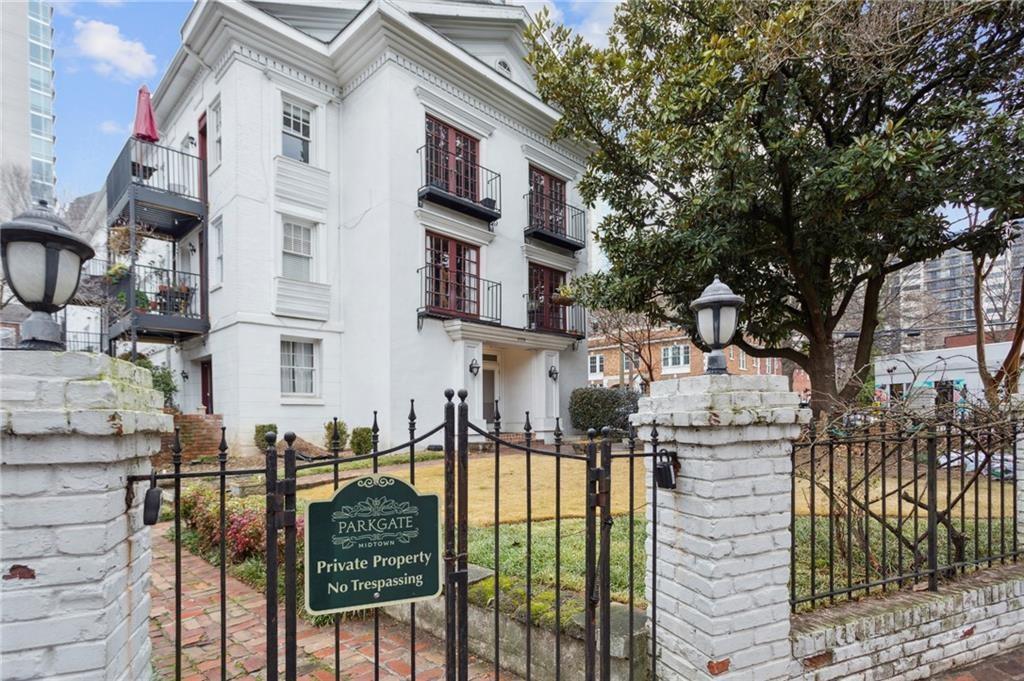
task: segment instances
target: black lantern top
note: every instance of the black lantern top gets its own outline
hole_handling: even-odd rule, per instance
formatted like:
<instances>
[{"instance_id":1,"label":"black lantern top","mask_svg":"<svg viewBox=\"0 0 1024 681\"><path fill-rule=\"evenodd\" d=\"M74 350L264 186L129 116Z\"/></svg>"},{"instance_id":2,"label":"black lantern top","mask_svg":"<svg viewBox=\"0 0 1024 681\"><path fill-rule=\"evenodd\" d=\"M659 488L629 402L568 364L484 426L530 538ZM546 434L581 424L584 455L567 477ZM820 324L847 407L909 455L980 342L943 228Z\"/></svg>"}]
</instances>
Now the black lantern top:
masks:
<instances>
[{"instance_id":1,"label":"black lantern top","mask_svg":"<svg viewBox=\"0 0 1024 681\"><path fill-rule=\"evenodd\" d=\"M69 226L49 207L47 201L41 199L37 205L15 217L10 221L0 225L0 245L5 246L10 241L26 241L53 245L74 252L84 261L93 258L96 252L87 241L73 232Z\"/></svg>"}]
</instances>

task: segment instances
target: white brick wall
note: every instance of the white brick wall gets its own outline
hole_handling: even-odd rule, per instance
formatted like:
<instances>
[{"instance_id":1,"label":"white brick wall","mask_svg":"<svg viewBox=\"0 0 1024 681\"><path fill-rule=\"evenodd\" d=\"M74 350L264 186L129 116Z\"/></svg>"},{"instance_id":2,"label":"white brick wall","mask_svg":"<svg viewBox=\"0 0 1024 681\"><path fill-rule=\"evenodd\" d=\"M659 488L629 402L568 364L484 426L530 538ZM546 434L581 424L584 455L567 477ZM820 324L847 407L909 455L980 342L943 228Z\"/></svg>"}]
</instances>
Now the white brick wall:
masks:
<instances>
[{"instance_id":1,"label":"white brick wall","mask_svg":"<svg viewBox=\"0 0 1024 681\"><path fill-rule=\"evenodd\" d=\"M161 433L172 429L171 417L162 413L162 396L153 389L149 372L106 356L81 353L6 351L1 354L0 418L3 454L0 469L0 566L3 607L0 616L0 646L4 679L142 679L150 677L150 644L148 640L150 539L139 512L140 493L131 510L125 508L127 475L149 472L149 455L159 449Z\"/></svg>"},{"instance_id":2,"label":"white brick wall","mask_svg":"<svg viewBox=\"0 0 1024 681\"><path fill-rule=\"evenodd\" d=\"M788 678L791 664L788 603L791 443L810 414L798 409L798 397L786 390L785 376L702 376L654 383L649 397L642 399L634 421L641 439L649 443L656 425L660 447L678 452L680 467L676 490L658 490L657 585L651 583L649 550L647 596L653 587L658 588L657 679L722 679L754 681ZM648 537L652 518L648 504Z\"/></svg>"},{"instance_id":3,"label":"white brick wall","mask_svg":"<svg viewBox=\"0 0 1024 681\"><path fill-rule=\"evenodd\" d=\"M792 677L809 681L827 681L831 679L861 678L871 681L886 679L927 679L956 667L961 667L1024 644L1024 563L984 570L951 583L943 583L939 592L903 592L878 599L834 607L794 618Z\"/></svg>"}]
</instances>

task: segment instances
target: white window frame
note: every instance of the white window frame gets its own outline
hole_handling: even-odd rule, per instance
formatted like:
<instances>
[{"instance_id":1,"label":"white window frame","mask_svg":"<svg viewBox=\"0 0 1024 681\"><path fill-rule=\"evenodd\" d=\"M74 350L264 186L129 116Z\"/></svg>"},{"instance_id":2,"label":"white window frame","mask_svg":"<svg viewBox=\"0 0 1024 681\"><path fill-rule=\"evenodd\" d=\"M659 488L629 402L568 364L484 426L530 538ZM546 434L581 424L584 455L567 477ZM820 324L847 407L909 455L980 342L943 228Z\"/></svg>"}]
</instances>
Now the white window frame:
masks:
<instances>
[{"instance_id":1,"label":"white window frame","mask_svg":"<svg viewBox=\"0 0 1024 681\"><path fill-rule=\"evenodd\" d=\"M747 357L745 352L740 351L739 356L739 370L746 370L747 366Z\"/></svg>"},{"instance_id":2,"label":"white window frame","mask_svg":"<svg viewBox=\"0 0 1024 681\"><path fill-rule=\"evenodd\" d=\"M281 336L279 347L280 389L281 397L317 398L320 394L320 354L320 343L318 339L292 337ZM295 345L302 345L311 347L311 366L307 367L296 364L286 365L286 344L291 346L292 361L295 362ZM289 390L286 388L298 388L298 377L293 372L290 377L287 373L297 371L309 371L310 392L303 392L295 390Z\"/></svg>"},{"instance_id":3,"label":"white window frame","mask_svg":"<svg viewBox=\"0 0 1024 681\"><path fill-rule=\"evenodd\" d=\"M661 351L662 373L674 373L689 372L691 365L691 353L689 345L685 344L674 344L661 347Z\"/></svg>"},{"instance_id":4,"label":"white window frame","mask_svg":"<svg viewBox=\"0 0 1024 681\"><path fill-rule=\"evenodd\" d=\"M282 136L280 154L296 162L311 165L315 163L314 150L314 131L316 107L307 103L283 94L280 123ZM307 142L306 161L286 155L283 140L285 134ZM286 125L284 119L286 115L293 121L297 120L294 111L308 113L308 121L303 121L301 115L297 118L300 130L296 130L294 124ZM301 129L304 122L308 128L308 133L304 136Z\"/></svg>"},{"instance_id":5,"label":"white window frame","mask_svg":"<svg viewBox=\"0 0 1024 681\"><path fill-rule=\"evenodd\" d=\"M210 265L211 279L211 283L214 287L219 286L223 283L224 275L224 258L223 235L224 229L222 216L219 216L210 222L211 234L211 246L210 253L212 260Z\"/></svg>"},{"instance_id":6,"label":"white window frame","mask_svg":"<svg viewBox=\"0 0 1024 681\"><path fill-rule=\"evenodd\" d=\"M280 269L282 278L303 282L317 282L317 250L316 246L317 234L317 223L287 216L282 216L281 233L279 252ZM286 256L308 259L309 275L307 279L297 279L288 276L285 270L285 264ZM293 232L295 228L309 230L309 253L304 253L299 250L290 249L286 248L289 230ZM296 242L293 235L291 239L293 246Z\"/></svg>"},{"instance_id":7,"label":"white window frame","mask_svg":"<svg viewBox=\"0 0 1024 681\"><path fill-rule=\"evenodd\" d=\"M621 365L624 371L638 371L639 359L626 351L622 351L620 361L621 361Z\"/></svg>"},{"instance_id":8,"label":"white window frame","mask_svg":"<svg viewBox=\"0 0 1024 681\"><path fill-rule=\"evenodd\" d=\"M208 111L208 117L210 121L211 136L213 143L211 147L214 152L214 156L213 161L210 165L212 170L217 168L220 164L223 158L222 135L222 111L221 102L218 96L210 105Z\"/></svg>"},{"instance_id":9,"label":"white window frame","mask_svg":"<svg viewBox=\"0 0 1024 681\"><path fill-rule=\"evenodd\" d=\"M604 373L604 355L600 353L596 354L592 354L588 356L588 372L590 377L603 377ZM596 363L596 370L593 368Z\"/></svg>"}]
</instances>

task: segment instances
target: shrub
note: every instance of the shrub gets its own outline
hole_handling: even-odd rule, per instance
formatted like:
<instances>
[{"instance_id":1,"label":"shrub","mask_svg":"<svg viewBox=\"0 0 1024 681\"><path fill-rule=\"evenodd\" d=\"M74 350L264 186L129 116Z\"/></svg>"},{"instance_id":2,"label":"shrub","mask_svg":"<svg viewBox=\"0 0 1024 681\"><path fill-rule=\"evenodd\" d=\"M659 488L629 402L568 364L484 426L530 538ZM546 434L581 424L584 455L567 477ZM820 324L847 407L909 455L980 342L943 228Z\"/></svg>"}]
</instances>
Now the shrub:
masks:
<instances>
[{"instance_id":1,"label":"shrub","mask_svg":"<svg viewBox=\"0 0 1024 681\"><path fill-rule=\"evenodd\" d=\"M324 423L324 448L331 449L334 435L334 420ZM347 426L344 421L338 420L338 434L339 448L344 449L347 443L349 435Z\"/></svg>"},{"instance_id":2,"label":"shrub","mask_svg":"<svg viewBox=\"0 0 1024 681\"><path fill-rule=\"evenodd\" d=\"M265 437L266 433L271 432L279 433L276 424L270 423L268 424L257 424L254 429L254 444L261 450L266 448L266 442Z\"/></svg>"},{"instance_id":3,"label":"shrub","mask_svg":"<svg viewBox=\"0 0 1024 681\"><path fill-rule=\"evenodd\" d=\"M153 388L157 390L163 394L165 406L170 407L174 406L173 398L178 389L174 382L173 374L168 367L154 365L151 359L145 356L137 355L133 363L136 366L147 369L151 372ZM132 361L130 353L122 353L118 358L128 361Z\"/></svg>"},{"instance_id":4,"label":"shrub","mask_svg":"<svg viewBox=\"0 0 1024 681\"><path fill-rule=\"evenodd\" d=\"M357 427L352 430L350 442L350 447L355 455L364 455L370 452L372 448L372 432L370 427Z\"/></svg>"},{"instance_id":5,"label":"shrub","mask_svg":"<svg viewBox=\"0 0 1024 681\"><path fill-rule=\"evenodd\" d=\"M629 415L636 412L638 407L638 394L632 390L597 387L583 387L573 390L570 397L569 412L572 425L575 429L585 431L590 428L599 429L606 426L621 430L627 430L629 426Z\"/></svg>"}]
</instances>

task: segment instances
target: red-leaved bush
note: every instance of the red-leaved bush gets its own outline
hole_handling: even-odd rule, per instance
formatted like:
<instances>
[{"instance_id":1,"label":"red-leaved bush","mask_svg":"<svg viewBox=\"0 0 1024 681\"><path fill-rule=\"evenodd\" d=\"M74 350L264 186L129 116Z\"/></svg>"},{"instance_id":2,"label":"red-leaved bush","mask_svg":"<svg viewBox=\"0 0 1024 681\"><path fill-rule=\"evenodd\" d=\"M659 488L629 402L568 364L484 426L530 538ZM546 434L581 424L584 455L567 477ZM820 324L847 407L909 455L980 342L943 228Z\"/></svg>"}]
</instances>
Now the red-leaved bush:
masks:
<instances>
[{"instance_id":1,"label":"red-leaved bush","mask_svg":"<svg viewBox=\"0 0 1024 681\"><path fill-rule=\"evenodd\" d=\"M242 498L228 497L225 502L225 551L228 563L237 564L251 558L263 558L266 550L265 500L263 496L251 496ZM181 506L182 517L188 527L194 531L198 547L201 551L214 551L220 548L220 504L217 490L205 485L193 485L183 490ZM297 552L300 562L303 554L304 519L299 515L296 519ZM284 532L279 532L278 537L278 559L284 560Z\"/></svg>"}]
</instances>

